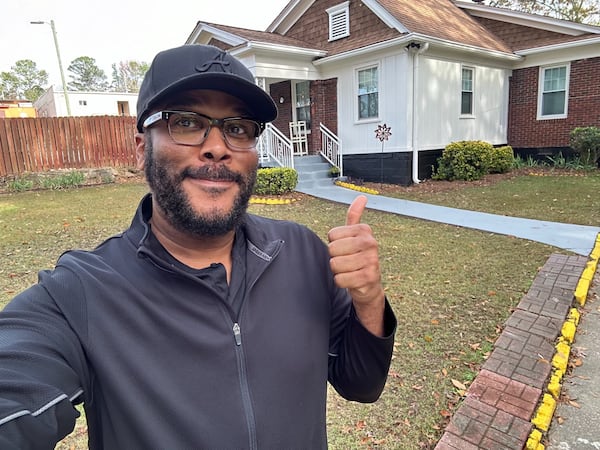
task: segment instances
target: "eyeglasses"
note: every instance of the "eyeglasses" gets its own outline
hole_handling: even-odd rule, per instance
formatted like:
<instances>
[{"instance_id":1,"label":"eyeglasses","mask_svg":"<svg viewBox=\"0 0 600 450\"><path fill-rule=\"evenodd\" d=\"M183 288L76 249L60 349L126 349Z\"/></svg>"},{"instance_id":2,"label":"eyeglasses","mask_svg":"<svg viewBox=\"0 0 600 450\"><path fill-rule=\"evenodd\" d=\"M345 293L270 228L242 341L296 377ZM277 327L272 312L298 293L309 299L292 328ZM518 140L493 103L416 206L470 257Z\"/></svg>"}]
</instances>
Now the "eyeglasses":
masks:
<instances>
[{"instance_id":1,"label":"eyeglasses","mask_svg":"<svg viewBox=\"0 0 600 450\"><path fill-rule=\"evenodd\" d=\"M219 119L214 119L200 113L181 111L159 111L149 116L143 123L143 127L147 128L159 121L163 120L167 122L169 133L174 142L181 145L196 146L204 142L213 126L220 128L224 139L229 148L233 150L247 150L255 147L259 137L266 124L240 117L235 117Z\"/></svg>"}]
</instances>

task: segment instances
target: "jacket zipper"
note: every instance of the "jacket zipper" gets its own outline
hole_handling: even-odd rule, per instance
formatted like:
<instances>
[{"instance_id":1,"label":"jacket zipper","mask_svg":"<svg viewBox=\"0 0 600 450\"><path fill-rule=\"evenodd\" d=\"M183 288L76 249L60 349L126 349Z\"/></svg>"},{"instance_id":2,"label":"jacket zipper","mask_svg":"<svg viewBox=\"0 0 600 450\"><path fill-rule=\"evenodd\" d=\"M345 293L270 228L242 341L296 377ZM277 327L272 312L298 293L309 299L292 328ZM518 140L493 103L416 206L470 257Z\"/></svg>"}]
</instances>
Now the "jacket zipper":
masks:
<instances>
[{"instance_id":1,"label":"jacket zipper","mask_svg":"<svg viewBox=\"0 0 600 450\"><path fill-rule=\"evenodd\" d=\"M234 322L233 328L234 338L237 346L240 346L241 344L241 332L239 324L236 322L235 324Z\"/></svg>"},{"instance_id":2,"label":"jacket zipper","mask_svg":"<svg viewBox=\"0 0 600 450\"><path fill-rule=\"evenodd\" d=\"M245 362L244 351L242 345L241 330L239 323L235 322L232 329L236 346L236 355L238 370L240 375L239 379L242 398L249 434L249 441L250 449L254 450L258 449L256 430L256 426L253 409L250 396L250 390L248 384Z\"/></svg>"},{"instance_id":3,"label":"jacket zipper","mask_svg":"<svg viewBox=\"0 0 600 450\"><path fill-rule=\"evenodd\" d=\"M257 434L255 418L252 404L250 394L245 363L245 357L242 342L241 328L238 321L234 317L230 308L227 308L230 312L233 323L232 329L235 343L237 363L240 376L239 379L240 386L249 435L249 448L252 450L258 450ZM247 297L257 280L258 276L245 286L245 291L244 295ZM272 254L269 261L276 257L284 241L280 241L278 248ZM241 307L242 311L246 306L246 298ZM241 317L241 309L239 314Z\"/></svg>"}]
</instances>

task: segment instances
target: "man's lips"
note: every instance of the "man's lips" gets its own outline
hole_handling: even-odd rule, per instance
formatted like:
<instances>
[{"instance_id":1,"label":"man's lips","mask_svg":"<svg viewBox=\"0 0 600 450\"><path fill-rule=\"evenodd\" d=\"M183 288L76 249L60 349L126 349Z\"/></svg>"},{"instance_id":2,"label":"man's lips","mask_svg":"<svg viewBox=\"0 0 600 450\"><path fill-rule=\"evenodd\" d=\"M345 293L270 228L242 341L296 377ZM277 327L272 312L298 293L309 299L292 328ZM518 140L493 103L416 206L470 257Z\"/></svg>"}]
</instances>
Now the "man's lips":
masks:
<instances>
[{"instance_id":1,"label":"man's lips","mask_svg":"<svg viewBox=\"0 0 600 450\"><path fill-rule=\"evenodd\" d=\"M208 166L204 166L199 168L187 168L182 174L182 179L189 178L194 180L218 183L241 183L242 179L241 175L230 170L223 166L216 167Z\"/></svg>"}]
</instances>

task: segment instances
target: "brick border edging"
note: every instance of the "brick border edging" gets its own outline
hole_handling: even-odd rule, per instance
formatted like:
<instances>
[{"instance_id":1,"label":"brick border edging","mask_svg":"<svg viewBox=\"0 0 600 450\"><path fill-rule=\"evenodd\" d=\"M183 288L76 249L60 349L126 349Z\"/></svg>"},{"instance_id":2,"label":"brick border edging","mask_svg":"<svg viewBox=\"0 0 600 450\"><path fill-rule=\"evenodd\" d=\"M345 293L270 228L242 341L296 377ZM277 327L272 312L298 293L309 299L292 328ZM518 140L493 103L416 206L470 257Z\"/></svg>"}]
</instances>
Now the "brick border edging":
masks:
<instances>
[{"instance_id":1,"label":"brick border edging","mask_svg":"<svg viewBox=\"0 0 600 450\"><path fill-rule=\"evenodd\" d=\"M586 266L590 270L589 257L552 254L536 276L529 290L523 297L507 321L501 334L494 344L494 348L481 370L469 388L462 403L451 419L434 450L510 450L543 447L540 443L541 433L536 427L544 427L551 419L554 412L552 396L544 393L551 376L556 350L557 342L576 299L580 301L581 282L585 279ZM600 249L600 234L591 256L597 264ZM597 268L594 263L592 275Z\"/></svg>"}]
</instances>

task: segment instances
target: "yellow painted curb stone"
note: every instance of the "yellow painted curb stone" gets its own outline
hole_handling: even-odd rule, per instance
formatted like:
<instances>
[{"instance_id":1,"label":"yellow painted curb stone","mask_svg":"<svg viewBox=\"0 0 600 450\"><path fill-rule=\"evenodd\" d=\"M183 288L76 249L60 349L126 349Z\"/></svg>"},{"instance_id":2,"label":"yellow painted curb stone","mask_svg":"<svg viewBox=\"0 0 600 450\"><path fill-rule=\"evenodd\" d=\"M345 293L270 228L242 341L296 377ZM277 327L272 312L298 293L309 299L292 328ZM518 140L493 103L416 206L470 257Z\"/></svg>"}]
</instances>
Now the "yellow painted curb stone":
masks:
<instances>
[{"instance_id":1,"label":"yellow painted curb stone","mask_svg":"<svg viewBox=\"0 0 600 450\"><path fill-rule=\"evenodd\" d=\"M557 372L552 375L547 387L548 392L556 399L558 399L560 394L561 389L561 385L562 375L560 372Z\"/></svg>"},{"instance_id":2,"label":"yellow painted curb stone","mask_svg":"<svg viewBox=\"0 0 600 450\"><path fill-rule=\"evenodd\" d=\"M587 294L590 286L590 279L581 278L579 281L575 290L575 298L579 305L584 306L587 298Z\"/></svg>"},{"instance_id":3,"label":"yellow painted curb stone","mask_svg":"<svg viewBox=\"0 0 600 450\"><path fill-rule=\"evenodd\" d=\"M570 352L570 346L561 338L556 346L556 352L552 360L552 366L558 370L561 370L563 374L565 373L567 368Z\"/></svg>"},{"instance_id":4,"label":"yellow painted curb stone","mask_svg":"<svg viewBox=\"0 0 600 450\"><path fill-rule=\"evenodd\" d=\"M548 431L556 406L556 402L553 397L549 394L544 394L542 403L539 407L536 416L531 422L539 429L543 431Z\"/></svg>"},{"instance_id":5,"label":"yellow painted curb stone","mask_svg":"<svg viewBox=\"0 0 600 450\"><path fill-rule=\"evenodd\" d=\"M541 445L540 442L542 438L542 434L539 430L535 429L531 432L531 433L526 443L525 450L539 450ZM542 448L544 448L543 446L542 444Z\"/></svg>"}]
</instances>

